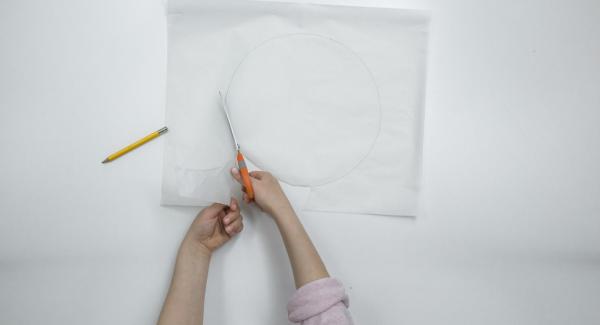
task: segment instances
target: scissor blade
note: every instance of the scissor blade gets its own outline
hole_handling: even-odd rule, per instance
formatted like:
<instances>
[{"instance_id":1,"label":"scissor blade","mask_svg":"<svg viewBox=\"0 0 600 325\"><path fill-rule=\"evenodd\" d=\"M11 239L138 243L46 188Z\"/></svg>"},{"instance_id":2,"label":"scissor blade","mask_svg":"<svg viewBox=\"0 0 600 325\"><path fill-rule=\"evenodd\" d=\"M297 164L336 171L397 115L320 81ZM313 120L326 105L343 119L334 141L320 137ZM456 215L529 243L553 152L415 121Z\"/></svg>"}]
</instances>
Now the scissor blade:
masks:
<instances>
[{"instance_id":1,"label":"scissor blade","mask_svg":"<svg viewBox=\"0 0 600 325\"><path fill-rule=\"evenodd\" d=\"M228 123L229 129L233 139L235 146L236 150L239 150L239 145L233 129L228 110L225 99L220 90L219 89L219 93L221 100L221 105L225 114Z\"/></svg>"}]
</instances>

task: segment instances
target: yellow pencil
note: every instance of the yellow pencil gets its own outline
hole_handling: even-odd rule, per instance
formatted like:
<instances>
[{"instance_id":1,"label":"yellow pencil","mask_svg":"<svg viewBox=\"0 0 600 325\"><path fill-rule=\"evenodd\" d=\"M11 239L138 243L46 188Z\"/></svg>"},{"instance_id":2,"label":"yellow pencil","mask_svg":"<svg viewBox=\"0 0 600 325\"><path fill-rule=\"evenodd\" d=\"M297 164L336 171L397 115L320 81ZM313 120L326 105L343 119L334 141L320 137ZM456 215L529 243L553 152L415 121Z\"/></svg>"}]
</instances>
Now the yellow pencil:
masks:
<instances>
[{"instance_id":1,"label":"yellow pencil","mask_svg":"<svg viewBox=\"0 0 600 325\"><path fill-rule=\"evenodd\" d=\"M107 163L112 161L129 152L150 141L167 132L169 128L165 127L151 133L143 138L131 144L112 154L107 157L102 163Z\"/></svg>"}]
</instances>

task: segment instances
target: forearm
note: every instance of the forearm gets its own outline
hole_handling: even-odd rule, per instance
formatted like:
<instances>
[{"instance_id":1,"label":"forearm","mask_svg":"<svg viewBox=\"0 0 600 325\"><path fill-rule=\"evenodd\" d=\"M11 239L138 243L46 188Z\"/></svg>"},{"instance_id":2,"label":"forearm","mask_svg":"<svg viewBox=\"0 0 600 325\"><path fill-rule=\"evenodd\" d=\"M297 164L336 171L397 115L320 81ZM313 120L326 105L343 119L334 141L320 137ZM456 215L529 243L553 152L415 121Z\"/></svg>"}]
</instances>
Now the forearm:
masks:
<instances>
[{"instance_id":1,"label":"forearm","mask_svg":"<svg viewBox=\"0 0 600 325\"><path fill-rule=\"evenodd\" d=\"M178 253L174 272L172 282L161 313L158 323L159 325L174 324L202 324L203 319L204 301L205 291L210 260L210 252L188 239L184 239Z\"/></svg>"},{"instance_id":2,"label":"forearm","mask_svg":"<svg viewBox=\"0 0 600 325\"><path fill-rule=\"evenodd\" d=\"M329 276L325 266L311 240L299 219L291 206L288 206L274 211L273 215L278 227L288 254L294 277L296 287L299 288L305 284Z\"/></svg>"}]
</instances>

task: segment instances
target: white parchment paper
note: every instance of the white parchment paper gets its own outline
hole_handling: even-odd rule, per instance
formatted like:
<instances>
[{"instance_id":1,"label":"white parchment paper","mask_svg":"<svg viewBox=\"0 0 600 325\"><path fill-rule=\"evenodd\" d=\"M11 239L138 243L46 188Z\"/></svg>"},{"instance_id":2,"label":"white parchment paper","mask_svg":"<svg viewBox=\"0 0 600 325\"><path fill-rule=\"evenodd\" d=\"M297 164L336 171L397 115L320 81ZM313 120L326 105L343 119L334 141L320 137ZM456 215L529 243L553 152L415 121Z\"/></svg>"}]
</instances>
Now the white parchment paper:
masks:
<instances>
[{"instance_id":1,"label":"white parchment paper","mask_svg":"<svg viewBox=\"0 0 600 325\"><path fill-rule=\"evenodd\" d=\"M309 188L309 198L300 205L307 210L415 216L419 188L422 118L428 18L426 13L393 9L271 3L206 3L190 1L169 1L167 109L166 118L170 131L165 152L162 203L174 205L205 205L214 201L227 203L231 195L240 191L227 172L234 163L233 145L219 102L218 90L225 92L238 139L248 160L259 168L268 170L288 185Z\"/></svg>"}]
</instances>

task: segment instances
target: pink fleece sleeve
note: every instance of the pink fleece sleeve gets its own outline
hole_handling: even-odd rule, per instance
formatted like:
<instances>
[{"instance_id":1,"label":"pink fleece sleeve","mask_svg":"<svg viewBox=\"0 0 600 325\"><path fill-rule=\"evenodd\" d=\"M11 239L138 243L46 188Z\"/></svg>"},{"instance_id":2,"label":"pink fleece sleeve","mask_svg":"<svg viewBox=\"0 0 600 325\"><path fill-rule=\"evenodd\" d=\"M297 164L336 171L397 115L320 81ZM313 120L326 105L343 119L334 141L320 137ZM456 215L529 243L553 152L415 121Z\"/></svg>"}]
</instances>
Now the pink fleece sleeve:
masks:
<instances>
[{"instance_id":1,"label":"pink fleece sleeve","mask_svg":"<svg viewBox=\"0 0 600 325\"><path fill-rule=\"evenodd\" d=\"M288 317L291 322L300 323L303 325L352 325L353 323L347 308L349 305L348 297L341 282L332 278L324 278L306 284L297 290L290 299L288 305Z\"/></svg>"}]
</instances>

